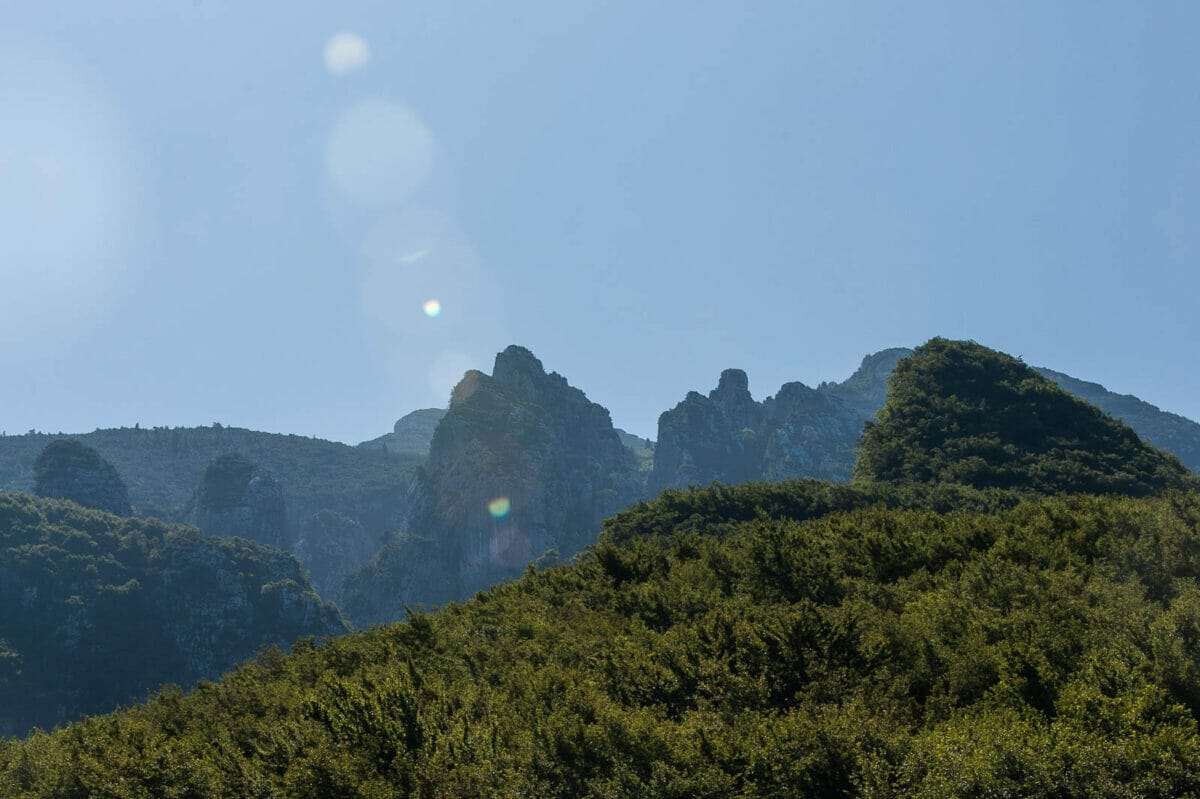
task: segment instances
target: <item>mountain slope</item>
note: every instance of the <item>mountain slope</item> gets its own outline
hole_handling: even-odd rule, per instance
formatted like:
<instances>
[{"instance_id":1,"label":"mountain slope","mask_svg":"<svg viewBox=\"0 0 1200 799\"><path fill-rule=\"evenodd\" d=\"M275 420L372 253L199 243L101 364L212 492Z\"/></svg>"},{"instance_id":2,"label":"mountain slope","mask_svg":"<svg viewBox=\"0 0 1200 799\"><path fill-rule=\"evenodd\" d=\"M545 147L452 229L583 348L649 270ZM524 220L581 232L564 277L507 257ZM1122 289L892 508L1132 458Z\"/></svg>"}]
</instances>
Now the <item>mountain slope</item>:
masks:
<instances>
[{"instance_id":1,"label":"mountain slope","mask_svg":"<svg viewBox=\"0 0 1200 799\"><path fill-rule=\"evenodd\" d=\"M202 428L110 429L72 436L114 464L127 485L135 513L175 519L201 482L206 468L220 455L237 454L272 474L282 485L292 521L297 527L321 510L333 510L358 521L374 536L399 528L405 516L408 483L421 458L292 435L278 435L216 425ZM68 436L32 433L18 436L0 436L0 490L30 491L33 485L33 463L50 441Z\"/></svg>"},{"instance_id":2,"label":"mountain slope","mask_svg":"<svg viewBox=\"0 0 1200 799\"><path fill-rule=\"evenodd\" d=\"M865 479L895 483L959 483L977 488L1029 489L1047 494L1055 491L1144 495L1189 485L1188 472L1178 459L1142 443L1131 428L1103 414L1099 409L1071 395L1018 360L975 343L934 338L899 362L889 381L889 394L882 410L864 432L855 473Z\"/></svg>"},{"instance_id":3,"label":"mountain slope","mask_svg":"<svg viewBox=\"0 0 1200 799\"><path fill-rule=\"evenodd\" d=\"M135 700L166 683L189 684L215 678L266 644L290 645L298 636L337 634L346 629L335 608L320 602L294 558L243 540L206 538L193 529L145 519L121 518L70 503L0 493L0 642L0 734L20 733L32 725L49 726Z\"/></svg>"},{"instance_id":4,"label":"mountain slope","mask_svg":"<svg viewBox=\"0 0 1200 799\"><path fill-rule=\"evenodd\" d=\"M1200 769L1200 643L1194 631L1200 623L1200 498L1181 495L1166 499L1048 498L993 515L872 509L797 522L764 518L739 523L721 540L689 534L599 545L577 564L541 572L434 615L261 659L184 697L172 690L148 705L0 747L0 794L26 797L431 796L660 797L803 796L1195 796L1194 774ZM727 519L718 493L699 503L710 525Z\"/></svg>"},{"instance_id":5,"label":"mountain slope","mask_svg":"<svg viewBox=\"0 0 1200 799\"><path fill-rule=\"evenodd\" d=\"M144 706L0 746L0 795L25 797L426 796L664 797L851 796L1195 797L1200 750L1200 493L1177 461L1141 443L1132 432L1010 358L972 343L933 339L898 367L878 423L869 429L865 465L887 465L846 485L807 480L666 492L611 519L603 540L568 565L537 571L458 606L320 645L302 642L289 657L267 652L222 680L183 696L171 689ZM530 435L509 392L528 399L539 378L526 352L511 352L488 384L462 386L437 438L475 442L468 420L502 410L515 423L491 445ZM1061 494L1093 487L1155 497ZM10 679L14 647L2 644L0 680ZM409 578L431 579L407 564Z\"/></svg>"},{"instance_id":6,"label":"mountain slope","mask_svg":"<svg viewBox=\"0 0 1200 799\"><path fill-rule=\"evenodd\" d=\"M434 432L438 424L447 411L443 408L431 408L413 411L400 418L395 424L392 432L368 441L362 442L357 446L365 448L383 449L396 454L405 454L423 457L428 455Z\"/></svg>"},{"instance_id":7,"label":"mountain slope","mask_svg":"<svg viewBox=\"0 0 1200 799\"><path fill-rule=\"evenodd\" d=\"M1142 439L1164 451L1174 454L1194 473L1200 474L1200 423L1161 409L1134 396L1115 393L1098 384L1081 380L1047 368L1035 367L1036 371L1069 392L1087 401L1133 428Z\"/></svg>"}]
</instances>

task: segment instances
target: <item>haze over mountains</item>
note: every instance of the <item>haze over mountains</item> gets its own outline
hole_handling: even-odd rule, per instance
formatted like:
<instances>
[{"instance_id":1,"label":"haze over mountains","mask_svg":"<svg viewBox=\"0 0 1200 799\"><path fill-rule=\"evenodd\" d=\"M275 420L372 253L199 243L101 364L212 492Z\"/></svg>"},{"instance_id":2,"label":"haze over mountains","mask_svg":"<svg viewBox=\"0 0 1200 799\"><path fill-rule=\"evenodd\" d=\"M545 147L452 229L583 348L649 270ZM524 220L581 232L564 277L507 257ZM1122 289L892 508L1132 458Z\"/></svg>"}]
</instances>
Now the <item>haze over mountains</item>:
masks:
<instances>
[{"instance_id":1,"label":"haze over mountains","mask_svg":"<svg viewBox=\"0 0 1200 799\"><path fill-rule=\"evenodd\" d=\"M305 640L288 656L267 652L213 684L20 742L0 743L0 793L31 797L434 795L438 796L928 796L1190 796L1200 764L1200 637L1200 481L1176 457L1141 441L1133 430L1009 356L972 343L933 339L896 366L883 408L864 435L851 482L795 480L667 491L608 517L600 540L568 565L528 568L520 579L429 615L316 644ZM444 541L431 540L463 587L506 559L513 546L573 545L572 529L635 472L605 412L519 347L501 353L493 375L467 374L436 433L417 502L457 497L419 512L447 522ZM488 508L495 525L471 514L475 498L508 489L508 473L533 479L517 503ZM757 423L738 374L727 374L717 394ZM42 530L50 514L81 513L74 504L43 500L32 526ZM536 510L565 507L581 514L552 520L565 534L537 527ZM96 512L90 526L144 524ZM558 473L580 488L562 499ZM24 676L10 667L0 684L19 685Z\"/></svg>"},{"instance_id":2,"label":"haze over mountains","mask_svg":"<svg viewBox=\"0 0 1200 799\"><path fill-rule=\"evenodd\" d=\"M284 590L292 605L333 600L348 621L360 627L405 618L411 608L439 606L521 575L532 560L541 566L568 560L593 543L605 519L665 489L806 477L843 484L854 476L864 426L884 407L892 374L908 374L892 391L942 396L979 406L963 418L993 424L998 403L1016 406L1018 418L1030 417L1021 392L1045 393L1045 388L1012 386L1000 373L1043 376L1094 404L1097 421L1107 412L1130 423L1132 430L1059 413L1065 399L1032 413L1053 421L1025 436L1052 444L1061 457L1041 460L1045 485L1071 485L1060 473L1123 473L1122 483L1080 482L1076 490L1155 493L1178 478L1172 467L1133 446L1134 431L1195 471L1200 464L1200 424L1052 370L1030 371L1016 360L989 360L956 343L967 365L950 365L948 375L960 375L978 360L1001 370L982 381L1012 394L971 400L967 383L946 382L936 371L915 378L903 368L913 351L895 348L868 355L848 380L811 387L791 382L761 401L752 398L746 373L729 368L708 395L692 392L661 416L656 443L615 429L608 412L523 348L512 346L498 354L492 375L469 371L456 388L447 409L425 409L401 418L391 433L356 446L228 428L106 430L77 436L78 444L45 434L0 437L0 487L71 499L93 508L192 524L208 537L195 539L217 575L228 569L217 562L243 547L265 565L263 575L238 589L196 586L186 601L142 571L175 557L163 544L124 568L140 607L187 605L205 617L220 616L230 596ZM116 680L114 691L84 691L48 716L33 709L1 719L8 729L70 718L83 710L101 710L167 680L187 684L232 664L262 643L291 641L242 614L227 623L238 644L218 647L225 654L201 666L169 658L141 677ZM1029 464L1004 461L1016 441L973 438L954 452L929 439L907 445L935 460L906 476L897 471L895 453L857 462L875 480L893 483L916 479L983 487L1015 487L1003 474L1032 474ZM26 565L4 572L8 592L40 591L51 617L73 619L78 596L100 617L119 605L85 598L117 591L116 577L46 589L56 559L28 561L20 547L47 546L72 550L35 520L26 538L9 538L8 557ZM40 654L19 628L0 628L0 641L24 669L77 655L77 627L60 625L46 641L57 654ZM885 413L869 435L895 443L921 426ZM342 629L306 611L291 630L321 634ZM1107 435L1115 463L1099 466L1074 440L1093 448ZM98 535L92 520L53 511L90 537ZM208 640L190 621L170 634L187 641ZM167 542L188 540L184 533L158 533ZM937 339L925 346L927 364L940 347ZM26 690L24 681L9 677L11 690ZM230 538L243 541L231 549L215 542ZM934 422L952 411L949 405L932 414ZM81 629L107 629L103 618ZM59 472L37 465L58 462ZM259 599L236 600L253 608Z\"/></svg>"},{"instance_id":3,"label":"haze over mountains","mask_svg":"<svg viewBox=\"0 0 1200 799\"><path fill-rule=\"evenodd\" d=\"M400 418L392 432L354 447L302 437L267 434L216 425L206 428L101 430L76 437L113 463L127 485L134 513L193 523L210 535L240 535L297 554L323 596L339 602L357 624L399 618L405 604L444 602L519 573L527 561L553 551L556 557L568 558L591 541L602 519L631 502L671 487L805 477L838 481L850 480L863 427L881 409L895 365L913 351L898 347L870 354L847 380L811 387L793 381L761 401L752 398L746 373L729 368L708 395L692 391L660 417L657 442L640 439L613 427L607 411L544 367L530 351L513 346L498 355L492 375L469 372L455 390L448 409L422 409ZM1059 372L1041 368L1040 373L1130 425L1144 440L1178 456L1192 471L1200 470L1200 424ZM55 435L0 436L0 487L28 491L32 485L34 460Z\"/></svg>"}]
</instances>

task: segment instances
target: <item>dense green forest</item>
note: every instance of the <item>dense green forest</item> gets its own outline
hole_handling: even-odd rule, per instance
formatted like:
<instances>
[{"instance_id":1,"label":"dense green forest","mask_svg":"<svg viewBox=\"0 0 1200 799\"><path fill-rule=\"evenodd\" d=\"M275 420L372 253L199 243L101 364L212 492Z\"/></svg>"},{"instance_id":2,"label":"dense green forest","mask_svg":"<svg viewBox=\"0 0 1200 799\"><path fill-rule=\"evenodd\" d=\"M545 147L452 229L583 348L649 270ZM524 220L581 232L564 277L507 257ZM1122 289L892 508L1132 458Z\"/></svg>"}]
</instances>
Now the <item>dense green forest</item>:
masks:
<instances>
[{"instance_id":1,"label":"dense green forest","mask_svg":"<svg viewBox=\"0 0 1200 799\"><path fill-rule=\"evenodd\" d=\"M199 679L217 677L267 644L287 646L299 636L337 634L347 629L335 608L319 600L295 558L239 538L205 538L195 529L148 519L118 517L67 502L0 493L0 734L23 732L33 725L48 726L138 700L168 681L188 685Z\"/></svg>"},{"instance_id":2,"label":"dense green forest","mask_svg":"<svg viewBox=\"0 0 1200 799\"><path fill-rule=\"evenodd\" d=\"M864 469L850 486L804 481L666 492L609 520L601 541L567 565L528 570L522 579L409 621L319 643L301 641L290 656L268 649L226 677L185 694L170 687L148 704L0 745L0 795L16 797L793 797L1200 797L1200 493L1173 459L1145 446L1101 414L1086 417L1025 375L1021 364L971 344L936 341L916 353L912 374L937 376L945 358L959 364L972 379L920 382L930 390L893 394L869 444L894 473L885 481ZM922 421L921 438L883 436L901 418ZM971 459L978 441L1003 456L989 473ZM1049 410L1067 429L1026 419ZM991 415L977 415L978 397L987 398Z\"/></svg>"},{"instance_id":3,"label":"dense green forest","mask_svg":"<svg viewBox=\"0 0 1200 799\"><path fill-rule=\"evenodd\" d=\"M1016 488L1049 493L1060 491L1145 495L1194 482L1185 466L1177 459L1142 442L1131 428L1069 393L1017 359L974 343L935 338L918 348L912 356L900 360L890 378L886 403L863 433L855 468L856 476L876 481L960 484L981 488Z\"/></svg>"},{"instance_id":4,"label":"dense green forest","mask_svg":"<svg viewBox=\"0 0 1200 799\"><path fill-rule=\"evenodd\" d=\"M317 645L304 644L289 658L269 651L222 680L184 695L170 688L148 705L0 746L0 794L13 797L644 796L1192 796L1200 768L1200 586L1200 500L1193 494L1146 499L1077 496L1028 501L996 514L863 508L803 522L762 518L742 523L719 539L692 533L598 545L574 564L537 573L430 616ZM718 525L722 499L708 501Z\"/></svg>"},{"instance_id":5,"label":"dense green forest","mask_svg":"<svg viewBox=\"0 0 1200 799\"><path fill-rule=\"evenodd\" d=\"M193 428L133 428L107 429L71 436L95 450L114 465L128 487L129 497L136 514L176 519L201 483L206 469L217 457L234 453L272 474L283 485L290 517L296 526L322 510L333 510L358 521L377 538L395 529L406 511L406 487L422 456L352 446L302 436L272 434L219 425ZM31 432L23 435L0 436L0 489L26 491L33 489L35 460L51 441L69 436Z\"/></svg>"}]
</instances>

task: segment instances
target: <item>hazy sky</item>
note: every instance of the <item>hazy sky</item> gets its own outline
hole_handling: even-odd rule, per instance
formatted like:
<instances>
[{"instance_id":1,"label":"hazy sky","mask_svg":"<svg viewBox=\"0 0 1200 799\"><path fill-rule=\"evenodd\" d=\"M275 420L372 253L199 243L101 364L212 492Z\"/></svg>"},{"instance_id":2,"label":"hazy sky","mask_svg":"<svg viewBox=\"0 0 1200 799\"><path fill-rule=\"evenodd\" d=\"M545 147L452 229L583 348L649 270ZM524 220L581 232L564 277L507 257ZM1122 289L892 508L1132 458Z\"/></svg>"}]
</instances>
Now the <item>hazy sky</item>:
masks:
<instances>
[{"instance_id":1,"label":"hazy sky","mask_svg":"<svg viewBox=\"0 0 1200 799\"><path fill-rule=\"evenodd\" d=\"M1200 3L1029 2L1025 3L579 2L155 3L0 2L0 430L86 431L103 426L227 424L355 442L383 433L408 409L443 404L464 367L484 367L509 342L526 345L632 431L654 436L657 416L691 389L709 391L723 367L746 368L757 398L794 379L812 384L847 377L865 353L941 335L975 340L1200 419Z\"/></svg>"}]
</instances>

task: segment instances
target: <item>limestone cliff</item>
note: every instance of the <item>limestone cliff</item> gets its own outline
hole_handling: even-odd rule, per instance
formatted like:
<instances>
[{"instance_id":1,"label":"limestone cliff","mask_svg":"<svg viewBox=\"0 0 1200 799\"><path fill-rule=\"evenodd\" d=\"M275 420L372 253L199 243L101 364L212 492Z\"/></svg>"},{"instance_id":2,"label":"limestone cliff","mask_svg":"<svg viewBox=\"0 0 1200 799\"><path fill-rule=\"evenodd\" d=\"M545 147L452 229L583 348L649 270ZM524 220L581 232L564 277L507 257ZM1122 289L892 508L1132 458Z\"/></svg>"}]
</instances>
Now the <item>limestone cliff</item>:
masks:
<instances>
[{"instance_id":1,"label":"limestone cliff","mask_svg":"<svg viewBox=\"0 0 1200 799\"><path fill-rule=\"evenodd\" d=\"M412 411L399 419L395 424L392 432L371 440L360 443L358 447L372 449L382 449L394 454L414 455L423 457L428 455L434 431L447 411L443 408L431 408Z\"/></svg>"},{"instance_id":2,"label":"limestone cliff","mask_svg":"<svg viewBox=\"0 0 1200 799\"><path fill-rule=\"evenodd\" d=\"M492 376L470 370L454 389L448 411L437 426L428 460L415 481L409 534L435 542L441 554L430 558L446 571L440 579L453 587L452 595L463 596L520 572L530 560L552 549L567 557L593 542L603 519L642 496L642 483L634 454L622 444L606 409L594 403L557 373L548 373L528 349L511 345L496 357ZM410 541L373 569L374 579L357 580L352 607L385 607L389 603L361 595L376 592L396 594L405 580L391 573L403 554L416 546Z\"/></svg>"},{"instance_id":3,"label":"limestone cliff","mask_svg":"<svg viewBox=\"0 0 1200 799\"><path fill-rule=\"evenodd\" d=\"M238 536L281 549L290 549L292 545L288 535L283 489L273 476L235 453L219 456L206 470L203 480L185 511L184 520L212 536Z\"/></svg>"}]
</instances>

